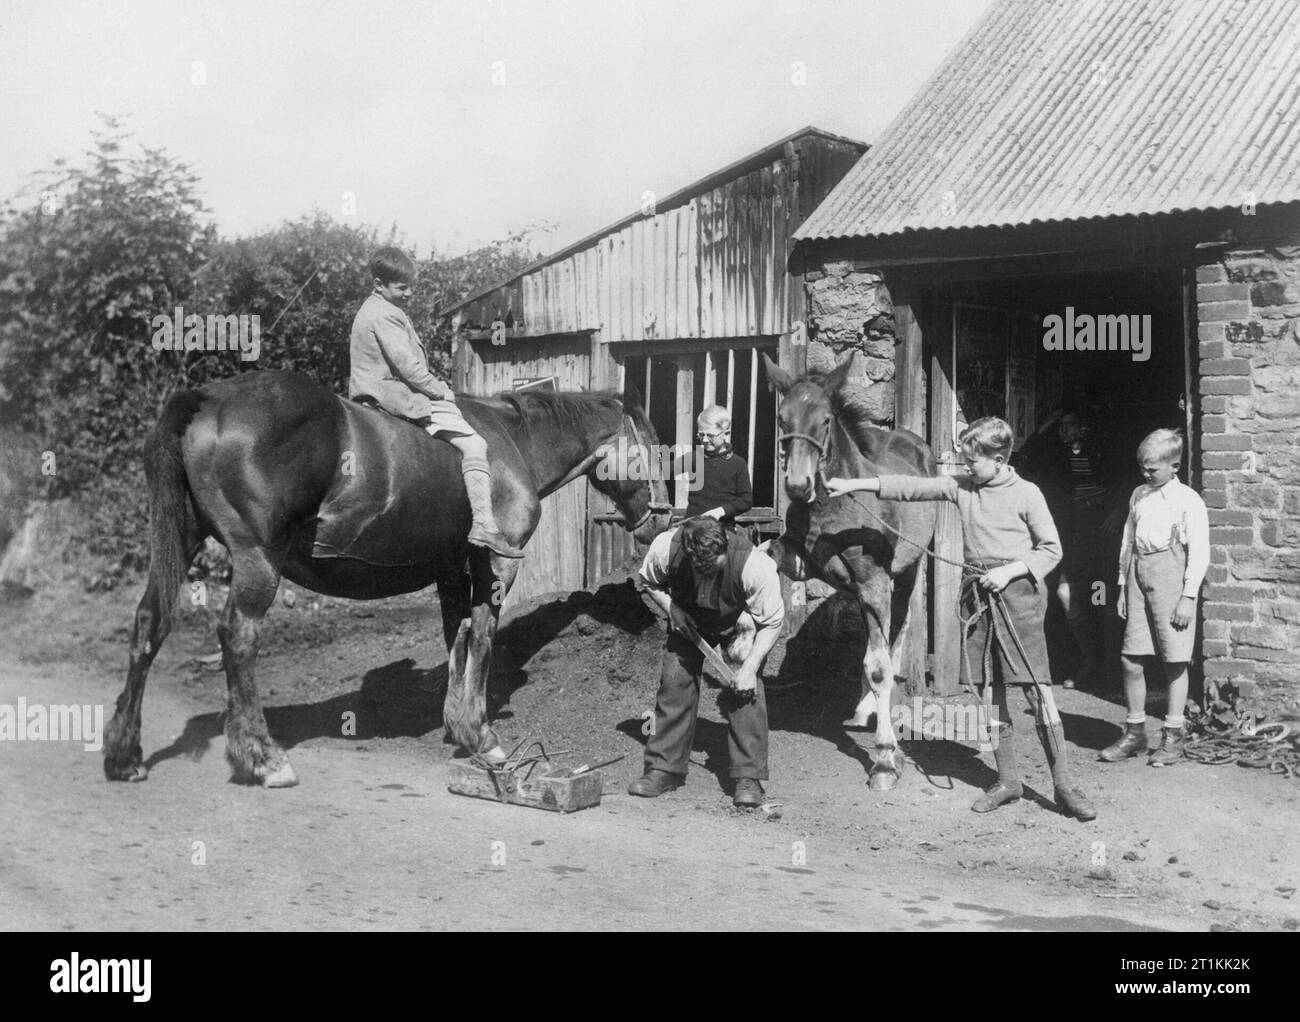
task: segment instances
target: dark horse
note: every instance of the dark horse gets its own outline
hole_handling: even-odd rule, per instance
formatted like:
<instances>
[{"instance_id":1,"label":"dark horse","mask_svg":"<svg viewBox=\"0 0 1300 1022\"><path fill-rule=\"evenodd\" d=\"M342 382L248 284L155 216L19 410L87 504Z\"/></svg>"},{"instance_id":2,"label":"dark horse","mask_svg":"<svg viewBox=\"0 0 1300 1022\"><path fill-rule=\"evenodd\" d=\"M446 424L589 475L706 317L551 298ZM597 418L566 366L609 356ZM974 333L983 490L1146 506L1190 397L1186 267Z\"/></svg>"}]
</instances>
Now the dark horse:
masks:
<instances>
[{"instance_id":1,"label":"dark horse","mask_svg":"<svg viewBox=\"0 0 1300 1022\"><path fill-rule=\"evenodd\" d=\"M865 727L873 712L876 717L876 753L870 775L871 788L888 789L898 783L902 762L890 719L891 697L906 632L910 599L921 567L923 550L932 541L937 519L936 504L881 501L873 494L859 493L830 499L823 480L896 474L936 476L936 459L922 439L907 430L887 431L871 426L862 407L846 399L842 389L850 373L852 358L825 374L815 373L796 379L763 356L769 381L783 395L778 414L786 493L791 499L782 536L768 548L783 572L796 580L816 577L858 600L868 636L863 666L861 697L849 726ZM890 529L895 529L915 542L899 539Z\"/></svg>"},{"instance_id":2,"label":"dark horse","mask_svg":"<svg viewBox=\"0 0 1300 1022\"><path fill-rule=\"evenodd\" d=\"M486 683L500 606L521 564L467 544L470 516L457 450L431 438L417 425L343 399L302 374L261 370L172 396L145 447L151 518L151 562L147 588L136 612L127 679L105 738L105 772L110 780L144 780L140 740L141 706L148 670L171 626L172 609L189 564L205 537L213 536L228 548L232 564L231 587L218 629L228 683L227 754L238 780L279 788L297 783L287 755L268 732L254 676L259 626L283 577L321 594L356 599L383 598L437 584L449 657L444 719L446 735L468 752L501 758L499 742L487 719ZM646 543L668 524L643 467L611 464L618 455L637 459L656 438L633 390L625 398L607 393L558 394L539 392L458 400L463 414L487 441L493 473L493 498L501 531L522 547L538 524L541 498L584 474L616 504L628 529Z\"/></svg>"}]
</instances>

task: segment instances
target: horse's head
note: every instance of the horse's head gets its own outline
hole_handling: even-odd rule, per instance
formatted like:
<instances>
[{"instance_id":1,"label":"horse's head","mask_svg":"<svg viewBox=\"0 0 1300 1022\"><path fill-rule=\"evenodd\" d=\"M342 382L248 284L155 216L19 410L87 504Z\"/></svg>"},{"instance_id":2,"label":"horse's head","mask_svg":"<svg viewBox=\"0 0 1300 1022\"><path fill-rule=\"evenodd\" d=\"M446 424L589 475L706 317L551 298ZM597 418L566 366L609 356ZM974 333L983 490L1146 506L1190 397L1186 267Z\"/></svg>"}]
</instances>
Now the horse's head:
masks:
<instances>
[{"instance_id":1,"label":"horse's head","mask_svg":"<svg viewBox=\"0 0 1300 1022\"><path fill-rule=\"evenodd\" d=\"M770 385L783 396L777 413L785 490L790 500L807 504L814 499L818 473L829 446L839 390L849 377L853 361L852 357L826 374L813 374L796 379L764 355L763 360Z\"/></svg>"},{"instance_id":2,"label":"horse's head","mask_svg":"<svg viewBox=\"0 0 1300 1022\"><path fill-rule=\"evenodd\" d=\"M622 398L622 419L619 431L612 440L604 444L599 457L589 475L592 485L614 502L627 528L639 542L647 544L668 527L673 509L662 466L663 452L654 429L642 408L639 393L629 384Z\"/></svg>"}]
</instances>

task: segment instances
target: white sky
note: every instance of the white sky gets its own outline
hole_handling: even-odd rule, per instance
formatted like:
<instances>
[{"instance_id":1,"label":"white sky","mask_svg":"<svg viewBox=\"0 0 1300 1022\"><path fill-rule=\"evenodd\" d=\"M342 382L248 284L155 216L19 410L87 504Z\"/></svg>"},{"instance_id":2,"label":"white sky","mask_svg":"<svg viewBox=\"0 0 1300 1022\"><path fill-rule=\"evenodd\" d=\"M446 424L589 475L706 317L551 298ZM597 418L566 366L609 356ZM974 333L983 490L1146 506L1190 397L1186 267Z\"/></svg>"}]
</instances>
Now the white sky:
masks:
<instances>
[{"instance_id":1,"label":"white sky","mask_svg":"<svg viewBox=\"0 0 1300 1022\"><path fill-rule=\"evenodd\" d=\"M12 196L57 156L76 156L87 146L97 111L126 114L139 139L193 165L221 231L236 236L321 208L343 220L342 193L355 192L357 220L386 227L393 222L418 251L460 252L530 223L552 220L559 228L533 241L548 252L636 210L645 189L663 196L807 124L871 143L992 0L533 0L428 0L418 3L393 0L0 0L0 196ZM806 85L792 84L794 60L806 66ZM203 61L207 84L192 84L195 61ZM505 84L492 83L495 62L504 62Z\"/></svg>"}]
</instances>

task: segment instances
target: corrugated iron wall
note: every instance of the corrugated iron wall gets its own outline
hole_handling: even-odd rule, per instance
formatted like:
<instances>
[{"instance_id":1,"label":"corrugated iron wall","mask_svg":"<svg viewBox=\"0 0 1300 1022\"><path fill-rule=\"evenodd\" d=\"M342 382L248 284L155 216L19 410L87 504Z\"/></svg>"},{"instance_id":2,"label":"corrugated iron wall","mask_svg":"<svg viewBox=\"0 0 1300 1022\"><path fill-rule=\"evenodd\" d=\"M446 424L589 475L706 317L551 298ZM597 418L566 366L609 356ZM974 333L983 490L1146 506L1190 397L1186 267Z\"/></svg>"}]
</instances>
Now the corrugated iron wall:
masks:
<instances>
[{"instance_id":1,"label":"corrugated iron wall","mask_svg":"<svg viewBox=\"0 0 1300 1022\"><path fill-rule=\"evenodd\" d=\"M794 230L799 209L794 169L800 156L794 146L787 146L787 156L699 195L686 204L639 220L559 261L546 265L487 295L465 309L467 322L484 325L508 315L514 328L529 337L602 330L602 338L610 343L681 339L773 336L789 331L790 279L786 272L788 237Z\"/></svg>"}]
</instances>

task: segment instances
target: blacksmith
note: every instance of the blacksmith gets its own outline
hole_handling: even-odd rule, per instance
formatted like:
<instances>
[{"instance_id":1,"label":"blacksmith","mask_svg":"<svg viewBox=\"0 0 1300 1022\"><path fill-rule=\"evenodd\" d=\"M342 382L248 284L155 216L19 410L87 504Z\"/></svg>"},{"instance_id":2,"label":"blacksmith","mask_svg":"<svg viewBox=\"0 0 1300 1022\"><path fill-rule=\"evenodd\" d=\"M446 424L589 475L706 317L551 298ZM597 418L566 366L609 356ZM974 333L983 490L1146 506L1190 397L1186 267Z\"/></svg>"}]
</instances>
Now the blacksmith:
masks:
<instances>
[{"instance_id":1,"label":"blacksmith","mask_svg":"<svg viewBox=\"0 0 1300 1022\"><path fill-rule=\"evenodd\" d=\"M691 639L692 628L712 647L728 642L728 659L736 663L733 688L722 693L718 702L728 722L729 773L735 784L733 800L737 806L752 807L762 804L762 781L768 780L768 724L764 690L757 673L779 634L784 616L778 573L772 559L755 549L743 536L709 517L700 517L654 539L639 574L640 588L668 615L669 631L664 649L653 731L646 744L643 776L630 784L629 794L653 798L681 786L685 781L697 719L704 654Z\"/></svg>"}]
</instances>

